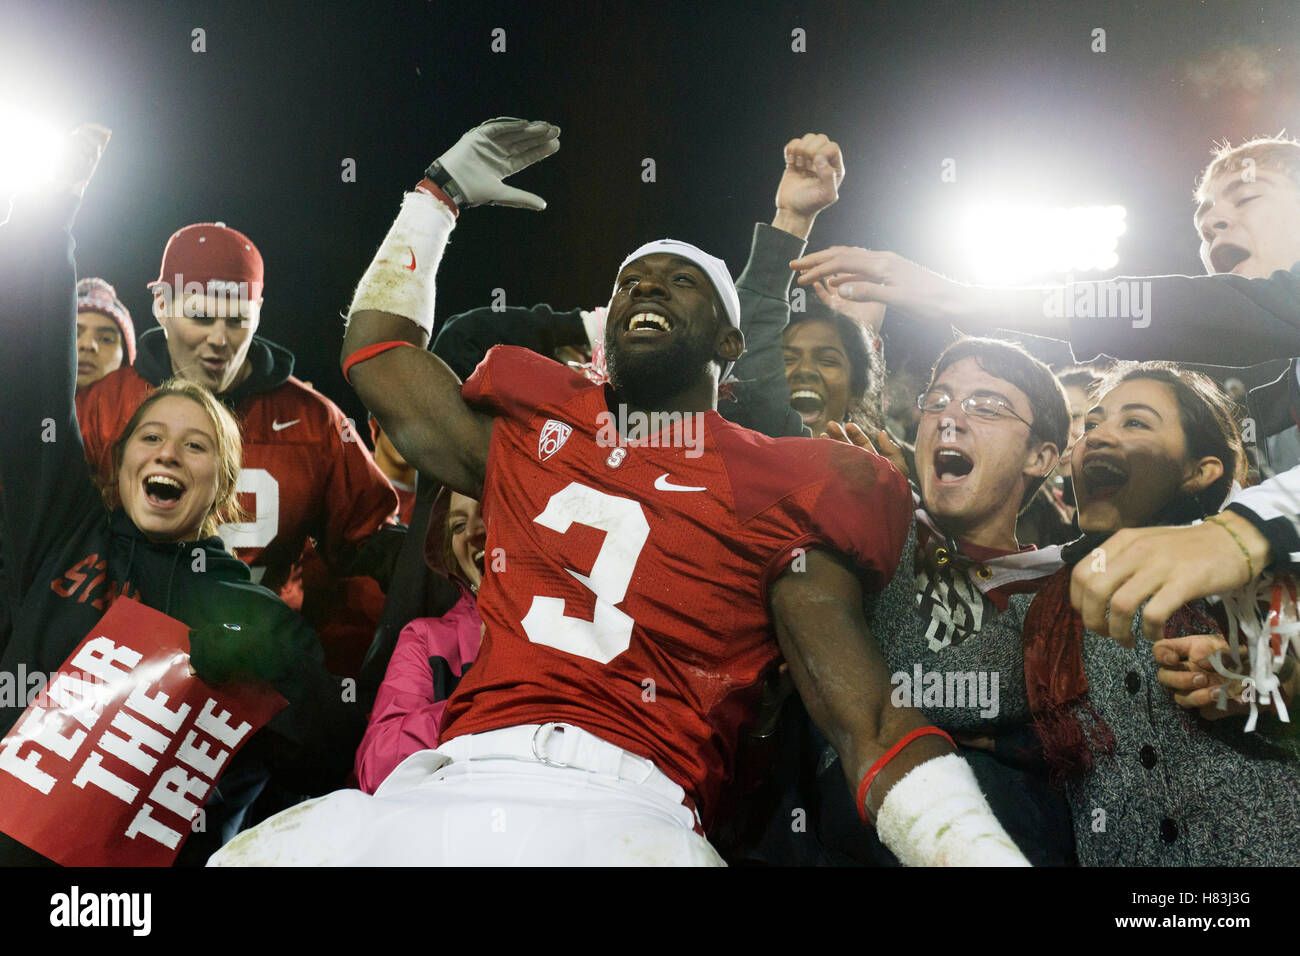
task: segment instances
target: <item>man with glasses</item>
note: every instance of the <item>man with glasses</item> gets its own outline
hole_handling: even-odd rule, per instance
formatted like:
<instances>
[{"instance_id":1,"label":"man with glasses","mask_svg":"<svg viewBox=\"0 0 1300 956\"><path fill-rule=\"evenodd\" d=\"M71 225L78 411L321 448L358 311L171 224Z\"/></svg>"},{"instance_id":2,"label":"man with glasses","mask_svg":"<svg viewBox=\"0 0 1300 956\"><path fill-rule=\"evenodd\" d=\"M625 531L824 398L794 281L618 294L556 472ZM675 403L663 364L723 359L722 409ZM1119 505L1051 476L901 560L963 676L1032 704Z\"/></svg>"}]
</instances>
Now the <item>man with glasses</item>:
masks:
<instances>
[{"instance_id":1,"label":"man with glasses","mask_svg":"<svg viewBox=\"0 0 1300 956\"><path fill-rule=\"evenodd\" d=\"M917 478L926 510L943 527L945 533L976 549L1018 552L1014 519L1052 469L1068 439L1069 410L1063 391L1050 371L1016 346L994 340L965 339L950 345L937 362L929 385L917 402L923 414L916 441ZM1044 421L1033 423L1036 408Z\"/></svg>"},{"instance_id":2,"label":"man with glasses","mask_svg":"<svg viewBox=\"0 0 1300 956\"><path fill-rule=\"evenodd\" d=\"M896 574L885 590L867 600L868 619L894 677L893 705L922 707L929 718L975 749L963 749L1000 821L1035 866L1074 863L1072 821L1062 796L1049 790L1029 715L1020 645L1025 612L1040 584L1062 565L1058 546L1021 549L1016 537L1017 517L1052 470L1069 439L1070 411L1064 391L1050 369L1012 342L965 337L944 350L918 403L922 416L917 435L914 480L919 493L915 519ZM889 863L891 855L870 835L851 828L852 807L834 791L838 768L830 751L818 763L819 837L830 859Z\"/></svg>"}]
</instances>

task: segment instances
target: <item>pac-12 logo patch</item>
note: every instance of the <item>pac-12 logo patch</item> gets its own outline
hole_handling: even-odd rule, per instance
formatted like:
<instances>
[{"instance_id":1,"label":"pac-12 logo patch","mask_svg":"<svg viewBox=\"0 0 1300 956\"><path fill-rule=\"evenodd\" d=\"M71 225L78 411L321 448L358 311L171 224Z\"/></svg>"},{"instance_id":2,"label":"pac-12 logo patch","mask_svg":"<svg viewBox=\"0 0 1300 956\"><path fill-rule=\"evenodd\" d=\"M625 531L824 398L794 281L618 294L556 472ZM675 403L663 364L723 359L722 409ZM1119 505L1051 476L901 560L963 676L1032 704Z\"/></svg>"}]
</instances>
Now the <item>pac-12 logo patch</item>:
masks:
<instances>
[{"instance_id":1,"label":"pac-12 logo patch","mask_svg":"<svg viewBox=\"0 0 1300 956\"><path fill-rule=\"evenodd\" d=\"M539 437L538 450L539 460L545 461L560 450L572 432L570 425L554 420L547 420L542 429Z\"/></svg>"}]
</instances>

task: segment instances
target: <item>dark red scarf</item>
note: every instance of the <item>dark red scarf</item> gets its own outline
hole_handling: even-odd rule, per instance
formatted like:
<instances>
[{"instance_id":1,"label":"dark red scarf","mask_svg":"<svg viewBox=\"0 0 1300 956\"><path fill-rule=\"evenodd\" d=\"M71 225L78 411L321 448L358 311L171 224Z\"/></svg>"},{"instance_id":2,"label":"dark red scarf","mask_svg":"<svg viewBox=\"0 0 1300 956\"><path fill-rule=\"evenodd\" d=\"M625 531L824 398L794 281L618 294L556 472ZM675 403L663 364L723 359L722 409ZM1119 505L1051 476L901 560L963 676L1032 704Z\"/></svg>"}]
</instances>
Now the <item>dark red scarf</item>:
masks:
<instances>
[{"instance_id":1,"label":"dark red scarf","mask_svg":"<svg viewBox=\"0 0 1300 956\"><path fill-rule=\"evenodd\" d=\"M1083 620L1070 603L1070 582L1072 566L1067 564L1045 581L1027 611L1023 631L1026 688L1035 730L1042 745L1053 785L1063 785L1066 779L1090 770L1093 765L1093 750L1109 754L1115 746L1114 734L1087 701L1088 686L1083 663ZM1075 709L1076 703L1082 705L1093 719L1086 736Z\"/></svg>"},{"instance_id":2,"label":"dark red scarf","mask_svg":"<svg viewBox=\"0 0 1300 956\"><path fill-rule=\"evenodd\" d=\"M1082 540L1066 546L1066 565L1045 581L1027 612L1023 632L1026 686L1035 729L1043 748L1054 785L1092 769L1094 752L1111 753L1115 745L1115 735L1087 701L1088 686L1082 658L1084 628L1082 618L1070 603L1070 579L1074 564L1069 554L1087 553L1087 546ZM1225 633L1224 625L1213 612L1208 612L1200 601L1175 610L1166 623L1164 637L1206 633ZM1092 718L1092 725L1085 736L1075 705L1081 705Z\"/></svg>"}]
</instances>

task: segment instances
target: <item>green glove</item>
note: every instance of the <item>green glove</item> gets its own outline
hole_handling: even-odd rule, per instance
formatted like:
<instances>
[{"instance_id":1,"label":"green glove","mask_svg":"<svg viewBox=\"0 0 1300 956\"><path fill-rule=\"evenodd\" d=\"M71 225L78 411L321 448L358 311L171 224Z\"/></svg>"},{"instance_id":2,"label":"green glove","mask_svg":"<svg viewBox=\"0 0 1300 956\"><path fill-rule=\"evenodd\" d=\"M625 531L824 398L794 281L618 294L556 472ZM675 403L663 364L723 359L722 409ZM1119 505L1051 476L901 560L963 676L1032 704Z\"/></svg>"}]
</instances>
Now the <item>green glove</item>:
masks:
<instances>
[{"instance_id":1,"label":"green glove","mask_svg":"<svg viewBox=\"0 0 1300 956\"><path fill-rule=\"evenodd\" d=\"M288 676L291 665L283 643L260 631L240 624L209 623L190 630L191 666L203 681L214 686L233 680L254 678L274 683Z\"/></svg>"}]
</instances>

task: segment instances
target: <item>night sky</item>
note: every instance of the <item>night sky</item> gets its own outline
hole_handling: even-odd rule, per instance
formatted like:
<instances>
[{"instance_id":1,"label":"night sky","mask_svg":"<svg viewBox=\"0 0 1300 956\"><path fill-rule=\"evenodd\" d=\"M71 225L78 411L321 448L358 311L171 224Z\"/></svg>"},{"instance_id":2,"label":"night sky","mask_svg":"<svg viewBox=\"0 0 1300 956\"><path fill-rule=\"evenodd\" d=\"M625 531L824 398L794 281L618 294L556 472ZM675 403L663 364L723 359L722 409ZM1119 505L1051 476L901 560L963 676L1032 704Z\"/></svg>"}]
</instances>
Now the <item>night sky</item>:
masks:
<instances>
[{"instance_id":1,"label":"night sky","mask_svg":"<svg viewBox=\"0 0 1300 956\"><path fill-rule=\"evenodd\" d=\"M0 2L0 95L63 126L94 119L115 131L77 223L79 271L114 283L141 331L153 325L145 283L155 278L166 237L190 221L220 220L250 235L266 259L266 296L260 333L296 352L296 371L356 415L361 408L338 374L339 316L401 201L426 166L472 125L499 114L549 120L563 127L561 152L510 181L549 200L547 212L474 208L463 215L439 274L439 316L486 304L499 286L511 305L591 306L605 302L618 263L635 245L665 235L689 240L742 268L753 222L770 220L784 142L807 131L825 132L844 147L848 172L839 203L819 219L811 247L840 243L891 249L966 280L949 241L956 204L991 191L1061 205L1122 203L1130 229L1120 241L1118 274L1199 273L1189 191L1215 139L1300 130L1300 5L1295 2L788 2L727 3L309 2ZM956 159L957 181L940 181L943 159ZM655 159L656 183L641 182L642 160ZM1106 53L1092 52L1092 30L1106 30ZM342 182L343 159L356 160L356 182ZM806 31L806 53L791 51L794 29ZM505 30L505 53L490 50L495 28ZM207 52L192 52L194 29L202 28Z\"/></svg>"}]
</instances>

